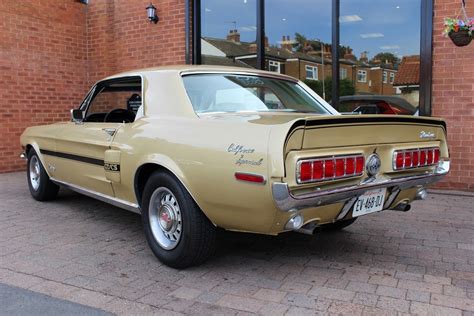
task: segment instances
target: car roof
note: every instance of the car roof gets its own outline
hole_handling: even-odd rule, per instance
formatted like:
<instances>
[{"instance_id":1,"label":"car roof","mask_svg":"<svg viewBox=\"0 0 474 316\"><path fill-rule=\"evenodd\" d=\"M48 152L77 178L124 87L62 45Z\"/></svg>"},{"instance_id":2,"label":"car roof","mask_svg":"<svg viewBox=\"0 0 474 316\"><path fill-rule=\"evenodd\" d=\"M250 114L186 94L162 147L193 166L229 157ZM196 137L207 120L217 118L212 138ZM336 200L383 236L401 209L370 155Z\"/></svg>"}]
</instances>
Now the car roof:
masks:
<instances>
[{"instance_id":1,"label":"car roof","mask_svg":"<svg viewBox=\"0 0 474 316\"><path fill-rule=\"evenodd\" d=\"M268 76L277 77L283 79L294 81L298 81L296 78L278 73L272 72L249 68L245 68L224 66L202 65L172 65L168 66L164 66L139 69L127 71L110 76L103 79L106 80L126 76L142 75L145 76L150 73L168 72L176 72L177 74L188 73L186 74L199 73L214 73L212 72L221 73L232 73L247 74Z\"/></svg>"}]
</instances>

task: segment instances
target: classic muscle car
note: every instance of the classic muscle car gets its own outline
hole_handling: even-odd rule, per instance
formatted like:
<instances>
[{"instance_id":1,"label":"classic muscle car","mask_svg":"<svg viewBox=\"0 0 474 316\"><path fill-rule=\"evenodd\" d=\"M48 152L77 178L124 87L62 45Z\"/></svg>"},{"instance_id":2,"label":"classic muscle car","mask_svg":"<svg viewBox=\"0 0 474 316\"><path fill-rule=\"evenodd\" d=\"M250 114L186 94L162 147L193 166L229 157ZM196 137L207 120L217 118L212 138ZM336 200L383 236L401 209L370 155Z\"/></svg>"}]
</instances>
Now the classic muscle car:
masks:
<instances>
[{"instance_id":1,"label":"classic muscle car","mask_svg":"<svg viewBox=\"0 0 474 316\"><path fill-rule=\"evenodd\" d=\"M212 254L215 244L217 227L227 230L275 235L289 231L312 234L317 226L340 229L354 222L359 216L384 210L408 211L411 201L426 197L425 186L439 180L448 173L450 164L446 136L446 125L441 119L394 115L341 115L303 83L293 78L275 73L246 69L203 66L178 66L125 72L95 83L78 108L71 110L72 121L27 128L20 138L27 164L28 185L32 196L39 201L55 199L60 186L65 187L131 211L141 214L145 234L150 247L159 260L172 267L182 268L201 263Z\"/></svg>"}]
</instances>

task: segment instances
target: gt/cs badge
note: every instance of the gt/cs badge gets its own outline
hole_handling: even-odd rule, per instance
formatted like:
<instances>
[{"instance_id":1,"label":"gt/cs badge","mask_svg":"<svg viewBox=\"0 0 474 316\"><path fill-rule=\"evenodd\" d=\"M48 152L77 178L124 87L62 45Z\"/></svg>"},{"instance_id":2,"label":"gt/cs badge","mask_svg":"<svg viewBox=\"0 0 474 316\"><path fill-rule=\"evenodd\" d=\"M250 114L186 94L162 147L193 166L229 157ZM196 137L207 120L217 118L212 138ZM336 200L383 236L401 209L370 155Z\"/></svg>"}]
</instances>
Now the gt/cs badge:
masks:
<instances>
[{"instance_id":1,"label":"gt/cs badge","mask_svg":"<svg viewBox=\"0 0 474 316\"><path fill-rule=\"evenodd\" d=\"M111 171L116 172L120 171L120 166L119 164L111 163L104 163L104 167L105 171Z\"/></svg>"},{"instance_id":2,"label":"gt/cs badge","mask_svg":"<svg viewBox=\"0 0 474 316\"><path fill-rule=\"evenodd\" d=\"M380 170L381 166L381 160L378 155L374 153L368 157L366 165L366 170L369 176L374 176L378 174Z\"/></svg>"}]
</instances>

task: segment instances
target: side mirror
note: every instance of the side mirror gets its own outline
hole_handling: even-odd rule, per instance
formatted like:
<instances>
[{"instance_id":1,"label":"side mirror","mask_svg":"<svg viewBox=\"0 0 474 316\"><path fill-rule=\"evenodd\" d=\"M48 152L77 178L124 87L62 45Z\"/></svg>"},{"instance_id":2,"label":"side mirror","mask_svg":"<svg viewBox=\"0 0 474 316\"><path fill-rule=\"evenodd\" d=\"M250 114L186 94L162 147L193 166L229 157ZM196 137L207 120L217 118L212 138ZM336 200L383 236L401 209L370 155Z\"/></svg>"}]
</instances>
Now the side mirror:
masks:
<instances>
[{"instance_id":1,"label":"side mirror","mask_svg":"<svg viewBox=\"0 0 474 316\"><path fill-rule=\"evenodd\" d=\"M71 109L71 117L72 121L77 122L82 122L84 118L84 114L82 110L78 109Z\"/></svg>"}]
</instances>

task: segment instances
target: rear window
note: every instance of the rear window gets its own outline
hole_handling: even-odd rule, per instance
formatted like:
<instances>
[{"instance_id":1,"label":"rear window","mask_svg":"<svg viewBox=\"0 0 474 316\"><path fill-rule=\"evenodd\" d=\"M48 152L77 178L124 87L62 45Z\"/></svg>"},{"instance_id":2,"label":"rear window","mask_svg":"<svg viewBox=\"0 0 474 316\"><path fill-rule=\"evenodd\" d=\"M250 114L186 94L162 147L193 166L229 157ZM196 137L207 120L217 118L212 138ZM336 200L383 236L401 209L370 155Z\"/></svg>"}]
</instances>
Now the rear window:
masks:
<instances>
[{"instance_id":1,"label":"rear window","mask_svg":"<svg viewBox=\"0 0 474 316\"><path fill-rule=\"evenodd\" d=\"M200 74L198 75L187 75L183 77L185 87L194 109L196 113L225 112L242 112L246 111L257 112L271 111L292 112L299 112L325 114L330 113L317 100L308 93L298 84L290 81L259 76L224 74Z\"/></svg>"}]
</instances>

